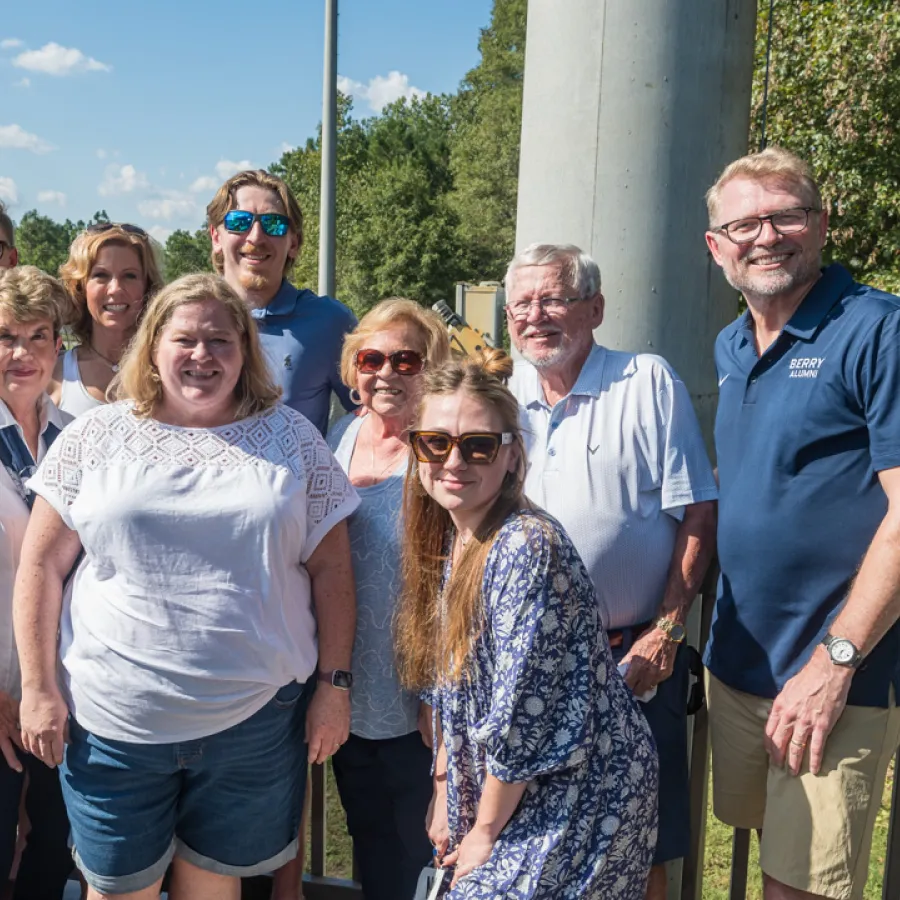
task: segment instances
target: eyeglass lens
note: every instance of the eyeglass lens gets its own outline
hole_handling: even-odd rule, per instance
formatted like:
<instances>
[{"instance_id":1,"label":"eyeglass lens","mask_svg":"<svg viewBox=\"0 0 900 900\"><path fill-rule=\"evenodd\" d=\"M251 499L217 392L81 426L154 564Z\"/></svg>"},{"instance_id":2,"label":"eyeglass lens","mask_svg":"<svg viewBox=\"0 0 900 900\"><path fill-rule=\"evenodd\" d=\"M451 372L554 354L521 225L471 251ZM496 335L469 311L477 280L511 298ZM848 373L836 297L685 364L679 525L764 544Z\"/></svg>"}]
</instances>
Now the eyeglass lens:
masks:
<instances>
[{"instance_id":1,"label":"eyeglass lens","mask_svg":"<svg viewBox=\"0 0 900 900\"><path fill-rule=\"evenodd\" d=\"M738 243L754 240L761 233L763 221L769 221L776 232L782 235L793 234L803 231L807 225L809 210L802 208L781 211L767 216L753 217L732 222L724 226L728 236Z\"/></svg>"},{"instance_id":2,"label":"eyeglass lens","mask_svg":"<svg viewBox=\"0 0 900 900\"><path fill-rule=\"evenodd\" d=\"M375 374L384 366L385 360L389 360L393 371L401 375L414 375L420 373L424 365L424 360L420 354L412 350L399 350L387 355L380 351L372 349L363 349L357 355L356 364L359 371L365 374Z\"/></svg>"},{"instance_id":3,"label":"eyeglass lens","mask_svg":"<svg viewBox=\"0 0 900 900\"><path fill-rule=\"evenodd\" d=\"M125 223L99 222L101 223L94 223L86 227L85 231L88 233L101 233L113 229L118 229L127 233L136 235L144 238L148 237L147 232L140 227Z\"/></svg>"},{"instance_id":4,"label":"eyeglass lens","mask_svg":"<svg viewBox=\"0 0 900 900\"><path fill-rule=\"evenodd\" d=\"M231 210L224 216L224 225L227 230L234 233L247 233L252 227L254 222L258 219L265 234L274 237L280 237L286 235L290 224L287 216L276 213L255 214L247 211L239 210Z\"/></svg>"},{"instance_id":5,"label":"eyeglass lens","mask_svg":"<svg viewBox=\"0 0 900 900\"><path fill-rule=\"evenodd\" d=\"M440 432L413 432L413 447L419 460L425 462L445 462L449 457L454 445L458 446L464 461L468 464L488 464L494 461L499 451L501 440L499 435L489 433L454 436Z\"/></svg>"},{"instance_id":6,"label":"eyeglass lens","mask_svg":"<svg viewBox=\"0 0 900 900\"><path fill-rule=\"evenodd\" d=\"M532 307L536 304L542 313L557 314L565 310L570 304L572 298L560 298L550 297L548 298L541 298L530 301L520 301L506 305L507 310L514 319L525 319L529 314Z\"/></svg>"}]
</instances>

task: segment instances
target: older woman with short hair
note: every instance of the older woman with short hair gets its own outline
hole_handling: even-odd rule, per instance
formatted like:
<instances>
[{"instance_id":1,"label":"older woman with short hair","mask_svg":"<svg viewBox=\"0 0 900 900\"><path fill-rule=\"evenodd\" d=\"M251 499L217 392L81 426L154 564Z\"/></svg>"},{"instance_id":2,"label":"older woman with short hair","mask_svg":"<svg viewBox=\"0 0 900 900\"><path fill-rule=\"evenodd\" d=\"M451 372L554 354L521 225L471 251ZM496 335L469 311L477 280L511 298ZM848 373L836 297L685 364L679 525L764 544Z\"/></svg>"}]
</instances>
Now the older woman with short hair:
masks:
<instances>
[{"instance_id":1,"label":"older woman with short hair","mask_svg":"<svg viewBox=\"0 0 900 900\"><path fill-rule=\"evenodd\" d=\"M68 301L60 282L31 266L0 270L0 464L0 669L0 835L0 884L8 878L15 851L22 788L27 774L30 783L25 806L31 826L16 878L14 898L61 898L73 863L67 845L69 830L57 772L23 751L18 727L21 680L12 620L13 584L34 495L24 484L69 419L60 413L45 392L60 345L59 332Z\"/></svg>"},{"instance_id":2,"label":"older woman with short hair","mask_svg":"<svg viewBox=\"0 0 900 900\"><path fill-rule=\"evenodd\" d=\"M60 765L77 861L95 899L110 894L142 899L158 896L164 871L175 857L169 896L176 900L237 900L240 877L271 870L295 856L307 757L321 762L346 740L350 705L338 673L348 670L356 614L345 519L358 505L356 493L311 422L279 402L247 307L217 276L192 275L167 286L149 307L122 365L119 402L84 413L58 440L29 484L38 496L25 544L14 606L23 670L22 730L24 745L49 765ZM76 573L70 603L62 604L62 582L82 547L86 558ZM57 655L63 675L64 695L56 684Z\"/></svg>"},{"instance_id":3,"label":"older woman with short hair","mask_svg":"<svg viewBox=\"0 0 900 900\"><path fill-rule=\"evenodd\" d=\"M77 235L70 248L68 259L60 268L60 276L71 299L71 310L67 325L77 342L58 361L49 392L61 409L75 416L106 402L107 389L118 371L124 351L134 334L148 299L163 286L163 281L151 237L142 229L131 224L101 223L91 224Z\"/></svg>"},{"instance_id":4,"label":"older woman with short hair","mask_svg":"<svg viewBox=\"0 0 900 900\"><path fill-rule=\"evenodd\" d=\"M334 757L334 768L366 900L395 900L413 897L419 873L432 854L423 823L431 796L430 755L417 729L418 697L400 687L395 667L391 625L395 605L401 589L400 566L402 486L409 455L408 432L417 411L423 373L450 357L446 328L435 314L409 299L391 297L375 306L345 339L341 360L341 376L367 414L346 417L335 424L328 441L362 499L359 508L348 519L358 610L353 659L352 719L349 740Z\"/></svg>"}]
</instances>

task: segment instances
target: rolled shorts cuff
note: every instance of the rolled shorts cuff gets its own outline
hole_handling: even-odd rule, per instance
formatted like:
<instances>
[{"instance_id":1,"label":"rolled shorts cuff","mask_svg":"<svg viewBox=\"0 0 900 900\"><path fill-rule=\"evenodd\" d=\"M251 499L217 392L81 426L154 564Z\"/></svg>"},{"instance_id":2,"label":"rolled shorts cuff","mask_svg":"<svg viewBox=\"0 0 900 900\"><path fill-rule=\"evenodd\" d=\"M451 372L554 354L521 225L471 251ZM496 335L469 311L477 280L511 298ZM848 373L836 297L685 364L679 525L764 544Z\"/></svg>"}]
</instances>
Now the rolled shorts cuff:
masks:
<instances>
[{"instance_id":1,"label":"rolled shorts cuff","mask_svg":"<svg viewBox=\"0 0 900 900\"><path fill-rule=\"evenodd\" d=\"M124 894L146 889L161 879L164 875L176 852L176 843L174 839L161 858L156 862L140 871L120 876L107 876L94 873L85 866L76 848L73 851L75 863L88 885L101 893L112 894Z\"/></svg>"},{"instance_id":2,"label":"rolled shorts cuff","mask_svg":"<svg viewBox=\"0 0 900 900\"><path fill-rule=\"evenodd\" d=\"M178 846L174 854L200 869L225 876L242 877L248 877L265 874L279 868L294 859L297 855L299 847L299 841L296 837L286 848L270 858L254 864L245 866L230 865L203 855L195 851L177 837L174 843Z\"/></svg>"}]
</instances>

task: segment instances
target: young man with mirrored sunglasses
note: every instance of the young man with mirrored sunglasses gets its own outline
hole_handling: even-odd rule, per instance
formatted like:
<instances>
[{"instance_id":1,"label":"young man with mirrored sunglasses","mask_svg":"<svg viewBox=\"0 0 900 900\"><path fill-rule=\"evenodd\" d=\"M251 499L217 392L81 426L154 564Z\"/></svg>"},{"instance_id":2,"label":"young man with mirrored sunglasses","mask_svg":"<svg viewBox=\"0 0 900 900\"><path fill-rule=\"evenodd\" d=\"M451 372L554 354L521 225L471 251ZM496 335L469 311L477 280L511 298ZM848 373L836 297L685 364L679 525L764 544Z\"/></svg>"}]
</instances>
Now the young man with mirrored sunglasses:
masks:
<instances>
[{"instance_id":1,"label":"young man with mirrored sunglasses","mask_svg":"<svg viewBox=\"0 0 900 900\"><path fill-rule=\"evenodd\" d=\"M303 221L301 209L285 182L263 170L247 170L234 175L223 184L207 207L207 219L213 247L212 259L215 268L251 308L273 376L283 389L283 401L309 418L324 435L327 430L331 393L335 392L346 410L355 408L339 375L338 366L344 335L355 327L357 321L348 308L331 297L320 297L310 290L296 287L287 279L302 247Z\"/></svg>"}]
</instances>

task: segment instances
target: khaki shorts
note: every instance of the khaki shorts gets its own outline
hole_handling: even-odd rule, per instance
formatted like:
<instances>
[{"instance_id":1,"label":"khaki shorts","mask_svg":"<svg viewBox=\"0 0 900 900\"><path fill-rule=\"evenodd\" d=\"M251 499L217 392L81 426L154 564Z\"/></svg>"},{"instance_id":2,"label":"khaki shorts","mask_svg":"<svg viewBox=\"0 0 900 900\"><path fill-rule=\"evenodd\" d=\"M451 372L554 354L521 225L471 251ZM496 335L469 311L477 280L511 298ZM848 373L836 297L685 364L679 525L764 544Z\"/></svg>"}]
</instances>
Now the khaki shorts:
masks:
<instances>
[{"instance_id":1,"label":"khaki shorts","mask_svg":"<svg viewBox=\"0 0 900 900\"><path fill-rule=\"evenodd\" d=\"M715 816L734 828L761 829L760 864L763 872L785 885L837 900L856 900L863 895L876 815L880 807L888 765L900 741L900 710L895 704L888 708L847 706L827 741L820 774L813 776L805 765L797 777L771 765L764 745L765 727L773 701L734 690L706 672L712 759Z\"/></svg>"}]
</instances>

